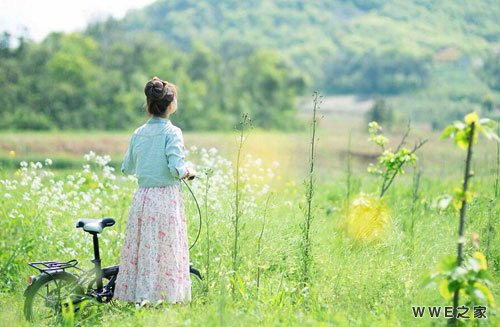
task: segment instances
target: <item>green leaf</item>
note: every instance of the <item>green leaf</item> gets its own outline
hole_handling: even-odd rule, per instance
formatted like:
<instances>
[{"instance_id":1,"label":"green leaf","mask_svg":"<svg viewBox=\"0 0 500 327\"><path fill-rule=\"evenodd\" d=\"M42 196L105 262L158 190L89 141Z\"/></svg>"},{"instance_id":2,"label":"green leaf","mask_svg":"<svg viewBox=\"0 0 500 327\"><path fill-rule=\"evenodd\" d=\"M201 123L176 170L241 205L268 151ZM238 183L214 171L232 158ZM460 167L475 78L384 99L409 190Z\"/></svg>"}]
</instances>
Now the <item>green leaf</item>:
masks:
<instances>
[{"instance_id":1,"label":"green leaf","mask_svg":"<svg viewBox=\"0 0 500 327\"><path fill-rule=\"evenodd\" d=\"M453 126L457 128L456 129L460 130L464 130L467 126L467 125L460 121L455 121L453 125L455 125Z\"/></svg>"},{"instance_id":2,"label":"green leaf","mask_svg":"<svg viewBox=\"0 0 500 327\"><path fill-rule=\"evenodd\" d=\"M453 138L454 134L455 134L457 129L455 126L451 125L445 128L441 134L440 138L443 139L449 138Z\"/></svg>"},{"instance_id":3,"label":"green leaf","mask_svg":"<svg viewBox=\"0 0 500 327\"><path fill-rule=\"evenodd\" d=\"M479 260L475 258L471 257L469 258L468 258L467 262L471 269L475 272L479 272L481 269L481 264Z\"/></svg>"},{"instance_id":4,"label":"green leaf","mask_svg":"<svg viewBox=\"0 0 500 327\"><path fill-rule=\"evenodd\" d=\"M442 196L437 199L437 207L442 210L444 210L448 208L451 203L453 199L451 195L450 195L447 194Z\"/></svg>"},{"instance_id":5,"label":"green leaf","mask_svg":"<svg viewBox=\"0 0 500 327\"><path fill-rule=\"evenodd\" d=\"M495 299L494 299L493 295L487 286L477 281L474 285L475 290L474 291L474 295L478 296L477 297L487 301L490 306L495 307L496 307Z\"/></svg>"},{"instance_id":6,"label":"green leaf","mask_svg":"<svg viewBox=\"0 0 500 327\"><path fill-rule=\"evenodd\" d=\"M455 280L450 281L452 282L448 281L447 289L450 293L454 293L457 289L458 290L462 288L462 283L456 280Z\"/></svg>"},{"instance_id":7,"label":"green leaf","mask_svg":"<svg viewBox=\"0 0 500 327\"><path fill-rule=\"evenodd\" d=\"M439 284L439 291L441 295L445 300L449 300L453 294L453 293L449 291L449 287L448 282L447 280L442 280Z\"/></svg>"},{"instance_id":8,"label":"green leaf","mask_svg":"<svg viewBox=\"0 0 500 327\"><path fill-rule=\"evenodd\" d=\"M499 138L498 136L490 127L486 126L481 126L483 127L479 130L487 139L492 140L499 142Z\"/></svg>"},{"instance_id":9,"label":"green leaf","mask_svg":"<svg viewBox=\"0 0 500 327\"><path fill-rule=\"evenodd\" d=\"M435 280L440 276L437 274L426 274L420 283L420 287L423 288L431 286L435 284Z\"/></svg>"},{"instance_id":10,"label":"green leaf","mask_svg":"<svg viewBox=\"0 0 500 327\"><path fill-rule=\"evenodd\" d=\"M446 257L445 257L438 263L437 267L437 271L440 272L449 272L456 268L457 266L456 256L448 256Z\"/></svg>"},{"instance_id":11,"label":"green leaf","mask_svg":"<svg viewBox=\"0 0 500 327\"><path fill-rule=\"evenodd\" d=\"M480 270L477 276L479 277L477 278L483 280L483 282L488 283L491 281L492 277L490 273L488 271L484 270Z\"/></svg>"},{"instance_id":12,"label":"green leaf","mask_svg":"<svg viewBox=\"0 0 500 327\"><path fill-rule=\"evenodd\" d=\"M491 128L495 126L496 122L492 120L487 118L481 118L479 121L479 125L486 126Z\"/></svg>"},{"instance_id":13,"label":"green leaf","mask_svg":"<svg viewBox=\"0 0 500 327\"><path fill-rule=\"evenodd\" d=\"M464 267L460 266L459 266L452 272L451 277L454 280L459 281L463 281L468 272Z\"/></svg>"},{"instance_id":14,"label":"green leaf","mask_svg":"<svg viewBox=\"0 0 500 327\"><path fill-rule=\"evenodd\" d=\"M461 148L465 150L468 146L468 136L465 130L459 130L456 134L454 139L456 144Z\"/></svg>"}]
</instances>

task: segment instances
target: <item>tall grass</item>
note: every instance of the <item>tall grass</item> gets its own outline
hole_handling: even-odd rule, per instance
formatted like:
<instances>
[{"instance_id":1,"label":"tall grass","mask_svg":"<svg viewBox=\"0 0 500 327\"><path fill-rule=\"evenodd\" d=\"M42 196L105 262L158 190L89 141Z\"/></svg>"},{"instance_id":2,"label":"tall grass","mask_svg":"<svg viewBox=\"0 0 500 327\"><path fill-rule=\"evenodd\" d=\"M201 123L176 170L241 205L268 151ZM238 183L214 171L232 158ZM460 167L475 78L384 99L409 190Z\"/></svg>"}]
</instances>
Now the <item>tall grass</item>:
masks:
<instances>
[{"instance_id":1,"label":"tall grass","mask_svg":"<svg viewBox=\"0 0 500 327\"><path fill-rule=\"evenodd\" d=\"M210 234L211 236L210 224L208 204L208 196L210 188L210 178L213 172L210 168L205 171L205 178L206 176L205 185L204 208L205 213L206 241L206 251L205 274L205 291L208 292L211 278L210 270L211 254L211 249Z\"/></svg>"},{"instance_id":2,"label":"tall grass","mask_svg":"<svg viewBox=\"0 0 500 327\"><path fill-rule=\"evenodd\" d=\"M351 196L351 187L352 167L351 163L352 157L352 131L349 131L348 139L347 152L346 182L346 212L344 216L349 217L350 198Z\"/></svg>"},{"instance_id":3,"label":"tall grass","mask_svg":"<svg viewBox=\"0 0 500 327\"><path fill-rule=\"evenodd\" d=\"M413 241L415 226L416 213L420 196L420 179L421 181L422 170L418 167L418 163L414 168L414 173L412 181L412 199L410 220L410 233L412 241Z\"/></svg>"},{"instance_id":4,"label":"tall grass","mask_svg":"<svg viewBox=\"0 0 500 327\"><path fill-rule=\"evenodd\" d=\"M494 196L496 200L500 194L499 195L500 175L500 142L496 141L496 170L495 177ZM497 121L497 137L500 138L500 121Z\"/></svg>"},{"instance_id":5,"label":"tall grass","mask_svg":"<svg viewBox=\"0 0 500 327\"><path fill-rule=\"evenodd\" d=\"M487 231L485 252L487 257L491 259L491 242L494 237L495 233L495 225L493 220L495 216L499 216L495 211L495 201L497 201L499 196L500 170L500 142L496 142L496 165L495 176L494 191L493 193L494 197L490 200L489 205L489 210ZM500 121L497 121L497 137L500 137Z\"/></svg>"},{"instance_id":6,"label":"tall grass","mask_svg":"<svg viewBox=\"0 0 500 327\"><path fill-rule=\"evenodd\" d=\"M257 274L256 281L257 295L257 299L259 298L260 284L261 280L262 266L262 259L261 261L262 253L262 247L263 237L266 225L266 221L269 205L269 203L272 193L269 193L267 197L264 209L261 229L258 237L257 246Z\"/></svg>"},{"instance_id":7,"label":"tall grass","mask_svg":"<svg viewBox=\"0 0 500 327\"><path fill-rule=\"evenodd\" d=\"M316 150L315 146L317 141L316 137L317 119L317 110L318 110L323 98L318 91L315 91L313 95L313 115L311 125L310 150L309 157L309 165L308 178L306 181L306 196L305 219L302 229L302 239L300 251L301 255L301 268L300 281L303 286L307 285L310 279L310 271L312 262L311 245L311 227L313 219L313 199L315 187L315 180L314 171Z\"/></svg>"},{"instance_id":8,"label":"tall grass","mask_svg":"<svg viewBox=\"0 0 500 327\"><path fill-rule=\"evenodd\" d=\"M241 207L241 182L240 173L242 149L247 136L246 132L251 125L251 121L249 115L244 113L237 129L239 133L237 155L235 167L234 188L234 205L233 228L234 234L232 256L232 262L233 284L232 290L234 295L235 288L234 284L236 281L239 263L239 255L238 257L240 230L240 222L242 214Z\"/></svg>"}]
</instances>

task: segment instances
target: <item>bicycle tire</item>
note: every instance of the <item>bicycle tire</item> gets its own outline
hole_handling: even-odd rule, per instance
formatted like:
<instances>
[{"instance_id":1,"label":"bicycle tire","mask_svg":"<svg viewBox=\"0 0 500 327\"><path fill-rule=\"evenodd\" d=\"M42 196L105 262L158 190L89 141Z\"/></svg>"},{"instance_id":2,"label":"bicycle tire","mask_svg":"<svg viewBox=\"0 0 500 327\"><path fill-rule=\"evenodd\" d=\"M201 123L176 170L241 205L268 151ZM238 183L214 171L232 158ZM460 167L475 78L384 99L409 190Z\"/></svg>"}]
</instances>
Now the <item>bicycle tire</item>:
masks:
<instances>
[{"instance_id":1,"label":"bicycle tire","mask_svg":"<svg viewBox=\"0 0 500 327\"><path fill-rule=\"evenodd\" d=\"M63 271L46 274L42 274L33 284L29 286L25 293L24 312L26 320L33 322L51 319L61 315L65 299L69 296L73 304L80 302L84 295L84 289L79 283L78 279L74 274ZM49 291L49 285L54 288ZM45 296L40 294L45 291ZM77 310L76 305L72 309ZM38 299L38 294L41 299ZM41 303L35 301L42 301Z\"/></svg>"}]
</instances>

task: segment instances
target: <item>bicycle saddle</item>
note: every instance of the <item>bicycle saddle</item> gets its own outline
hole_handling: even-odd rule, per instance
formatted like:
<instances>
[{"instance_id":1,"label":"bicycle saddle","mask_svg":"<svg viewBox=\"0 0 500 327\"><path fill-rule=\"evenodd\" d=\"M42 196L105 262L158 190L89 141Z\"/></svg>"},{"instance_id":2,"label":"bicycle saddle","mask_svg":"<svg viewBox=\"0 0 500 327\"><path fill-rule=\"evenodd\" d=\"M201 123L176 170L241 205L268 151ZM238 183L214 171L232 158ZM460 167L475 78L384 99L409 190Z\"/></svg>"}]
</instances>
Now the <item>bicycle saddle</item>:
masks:
<instances>
[{"instance_id":1,"label":"bicycle saddle","mask_svg":"<svg viewBox=\"0 0 500 327\"><path fill-rule=\"evenodd\" d=\"M115 220L112 218L105 218L101 219L79 219L76 224L76 228L83 228L84 231L91 233L101 233L104 228L107 227L113 226L115 224Z\"/></svg>"}]
</instances>

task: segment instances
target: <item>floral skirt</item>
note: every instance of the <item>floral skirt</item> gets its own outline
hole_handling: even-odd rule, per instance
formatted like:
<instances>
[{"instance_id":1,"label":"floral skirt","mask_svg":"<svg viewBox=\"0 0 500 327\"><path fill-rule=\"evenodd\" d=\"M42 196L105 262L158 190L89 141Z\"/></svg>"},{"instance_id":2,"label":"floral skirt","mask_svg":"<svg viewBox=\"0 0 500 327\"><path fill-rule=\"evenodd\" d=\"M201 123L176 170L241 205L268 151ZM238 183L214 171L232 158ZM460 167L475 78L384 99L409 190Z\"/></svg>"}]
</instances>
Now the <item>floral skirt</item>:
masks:
<instances>
[{"instance_id":1,"label":"floral skirt","mask_svg":"<svg viewBox=\"0 0 500 327\"><path fill-rule=\"evenodd\" d=\"M189 252L187 240L187 227L180 185L159 187L141 187L136 190L130 210L126 229L125 242L121 253L119 271L116 282L114 297L119 300L139 303L143 301L155 302L162 301L173 303L185 303L191 301L191 285L189 271Z\"/></svg>"}]
</instances>

